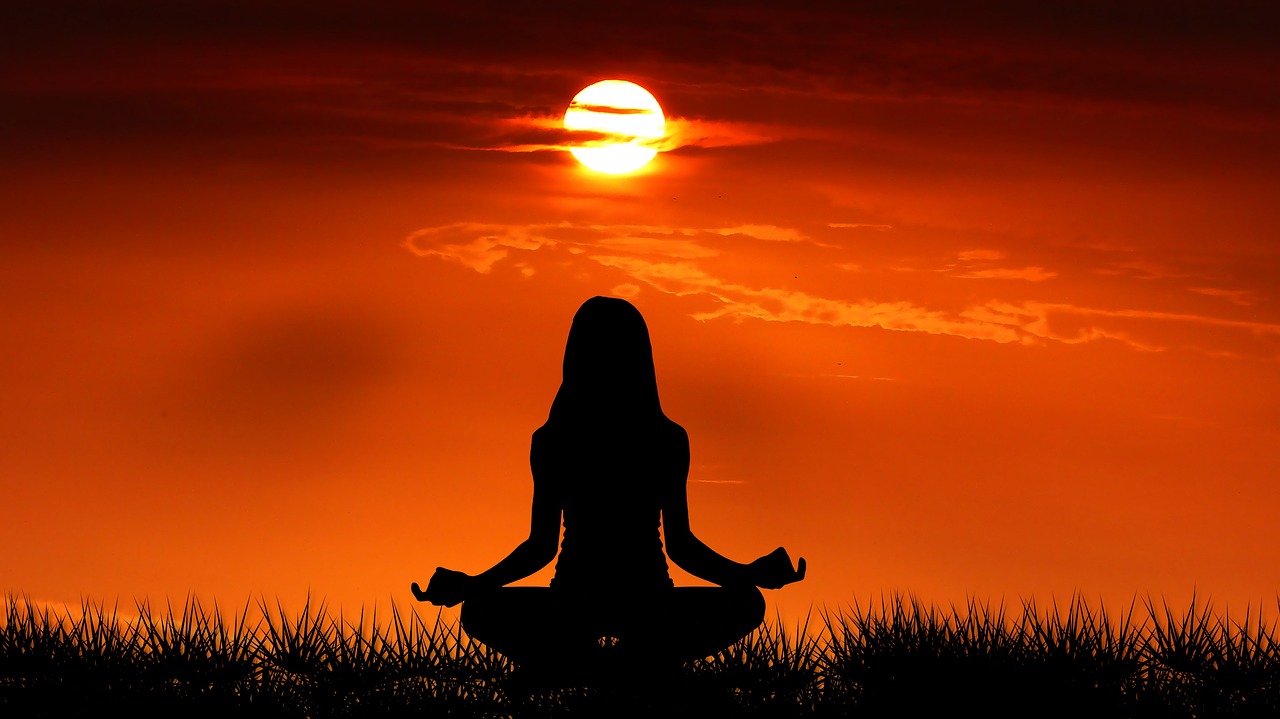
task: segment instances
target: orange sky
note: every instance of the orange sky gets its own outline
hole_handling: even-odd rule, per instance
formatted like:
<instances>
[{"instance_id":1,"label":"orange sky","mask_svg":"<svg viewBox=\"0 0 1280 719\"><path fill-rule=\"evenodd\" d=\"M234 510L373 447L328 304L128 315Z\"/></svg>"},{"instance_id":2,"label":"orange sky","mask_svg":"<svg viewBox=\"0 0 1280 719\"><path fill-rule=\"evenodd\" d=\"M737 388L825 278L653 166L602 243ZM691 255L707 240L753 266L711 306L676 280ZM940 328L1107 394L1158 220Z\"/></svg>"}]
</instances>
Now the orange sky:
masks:
<instances>
[{"instance_id":1,"label":"orange sky","mask_svg":"<svg viewBox=\"0 0 1280 719\"><path fill-rule=\"evenodd\" d=\"M442 10L392 2L374 10L341 4L131 3L108 11L51 1L0 22L17 30L0 51L0 216L4 216L0 374L0 588L49 601L199 595L232 605L257 592L295 603L309 590L345 606L400 601L438 565L477 572L506 554L527 532L529 435L547 416L573 311L592 294L627 296L650 323L664 408L692 437L692 528L715 549L744 562L781 544L810 561L807 581L767 595L786 617L901 590L935 602L1084 594L1118 604L1145 594L1275 606L1280 494L1280 248L1275 197L1280 197L1280 71L1267 3L1201 12L1145 2L1048 9L999 2L962 15L931 1L863 11L831 5L620 4L572 17L505 7ZM669 115L668 149L638 175L611 179L578 168L556 123L578 89L615 76L649 88Z\"/></svg>"}]
</instances>

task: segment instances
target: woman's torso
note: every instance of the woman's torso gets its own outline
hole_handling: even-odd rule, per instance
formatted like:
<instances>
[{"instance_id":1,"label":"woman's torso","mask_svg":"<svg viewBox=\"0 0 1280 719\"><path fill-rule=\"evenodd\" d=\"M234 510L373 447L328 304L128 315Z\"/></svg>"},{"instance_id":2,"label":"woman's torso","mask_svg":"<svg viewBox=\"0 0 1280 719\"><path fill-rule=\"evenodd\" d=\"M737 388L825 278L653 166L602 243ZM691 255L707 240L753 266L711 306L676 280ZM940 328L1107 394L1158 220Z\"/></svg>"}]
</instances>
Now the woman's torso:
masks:
<instances>
[{"instance_id":1,"label":"woman's torso","mask_svg":"<svg viewBox=\"0 0 1280 719\"><path fill-rule=\"evenodd\" d=\"M552 587L580 591L633 592L672 587L660 535L660 522L664 497L668 496L673 482L684 482L678 439L684 431L666 419L648 426L590 427L574 431L545 427L535 433L533 456L535 482L544 483L537 491L552 490L563 512L563 536Z\"/></svg>"}]
</instances>

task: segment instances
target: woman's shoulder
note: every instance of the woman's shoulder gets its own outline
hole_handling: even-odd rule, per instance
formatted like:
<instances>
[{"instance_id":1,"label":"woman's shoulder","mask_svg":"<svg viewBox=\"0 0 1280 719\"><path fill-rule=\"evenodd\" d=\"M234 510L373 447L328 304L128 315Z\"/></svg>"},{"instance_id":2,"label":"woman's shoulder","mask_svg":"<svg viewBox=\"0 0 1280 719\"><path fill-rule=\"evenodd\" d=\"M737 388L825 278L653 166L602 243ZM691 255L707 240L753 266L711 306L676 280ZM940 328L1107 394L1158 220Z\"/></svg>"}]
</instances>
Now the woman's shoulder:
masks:
<instances>
[{"instance_id":1,"label":"woman's shoulder","mask_svg":"<svg viewBox=\"0 0 1280 719\"><path fill-rule=\"evenodd\" d=\"M664 417L662 422L658 424L658 432L665 438L682 442L688 444L688 435L686 430L679 424L674 421Z\"/></svg>"},{"instance_id":2,"label":"woman's shoulder","mask_svg":"<svg viewBox=\"0 0 1280 719\"><path fill-rule=\"evenodd\" d=\"M535 454L544 454L561 443L561 433L556 430L550 423L541 426L533 432L531 439L531 452Z\"/></svg>"}]
</instances>

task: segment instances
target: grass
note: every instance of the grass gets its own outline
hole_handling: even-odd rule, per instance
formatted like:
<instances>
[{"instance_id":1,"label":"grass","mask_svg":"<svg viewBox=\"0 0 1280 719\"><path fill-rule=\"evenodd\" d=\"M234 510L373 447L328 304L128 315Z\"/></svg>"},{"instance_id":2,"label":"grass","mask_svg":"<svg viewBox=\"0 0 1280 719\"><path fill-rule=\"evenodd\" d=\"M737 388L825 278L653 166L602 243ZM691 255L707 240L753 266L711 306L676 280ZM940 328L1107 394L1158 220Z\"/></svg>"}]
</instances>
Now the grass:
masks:
<instances>
[{"instance_id":1,"label":"grass","mask_svg":"<svg viewBox=\"0 0 1280 719\"><path fill-rule=\"evenodd\" d=\"M1280 651L1275 624L1249 612L1237 619L1193 602L1184 613L1147 601L1115 614L1076 598L1063 607L1023 603L1016 612L977 602L943 609L900 595L866 605L856 604L791 629L772 621L721 653L686 665L678 675L581 687L528 687L503 657L467 637L457 625L392 607L388 614L331 615L322 604L291 615L278 605L250 604L230 613L189 600L179 607L139 604L127 619L113 606L85 603L78 614L42 607L8 595L0 635L0 714L7 716L86 716L123 711L133 716L418 717L700 716L729 717L855 717L960 715L1038 717L1280 717Z\"/></svg>"}]
</instances>

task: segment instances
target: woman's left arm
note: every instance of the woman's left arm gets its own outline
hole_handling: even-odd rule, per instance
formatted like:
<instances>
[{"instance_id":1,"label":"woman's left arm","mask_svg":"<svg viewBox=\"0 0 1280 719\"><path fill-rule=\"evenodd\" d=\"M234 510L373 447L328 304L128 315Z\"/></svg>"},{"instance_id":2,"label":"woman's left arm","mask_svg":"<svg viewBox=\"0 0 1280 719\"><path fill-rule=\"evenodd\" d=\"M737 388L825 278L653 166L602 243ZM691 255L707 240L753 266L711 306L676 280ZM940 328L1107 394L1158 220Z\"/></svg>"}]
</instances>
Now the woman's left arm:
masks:
<instances>
[{"instance_id":1,"label":"woman's left arm","mask_svg":"<svg viewBox=\"0 0 1280 719\"><path fill-rule=\"evenodd\" d=\"M419 601L429 601L436 605L453 606L464 601L477 592L500 587L528 576L550 563L557 554L561 517L561 498L546 470L544 457L545 449L539 446L538 436L535 432L531 450L531 467L534 478L534 491L532 503L529 536L507 556L492 567L474 576L441 567L437 568L425 592L414 582L411 589Z\"/></svg>"},{"instance_id":2,"label":"woman's left arm","mask_svg":"<svg viewBox=\"0 0 1280 719\"><path fill-rule=\"evenodd\" d=\"M688 435L681 428L672 468L673 474L665 484L667 493L662 502L662 522L667 554L672 561L693 575L721 586L748 585L773 589L804 579L807 564L803 558L799 559L797 568L793 569L789 556L782 546L747 565L728 559L709 547L694 535L689 524L687 493L687 480L689 465Z\"/></svg>"}]
</instances>

